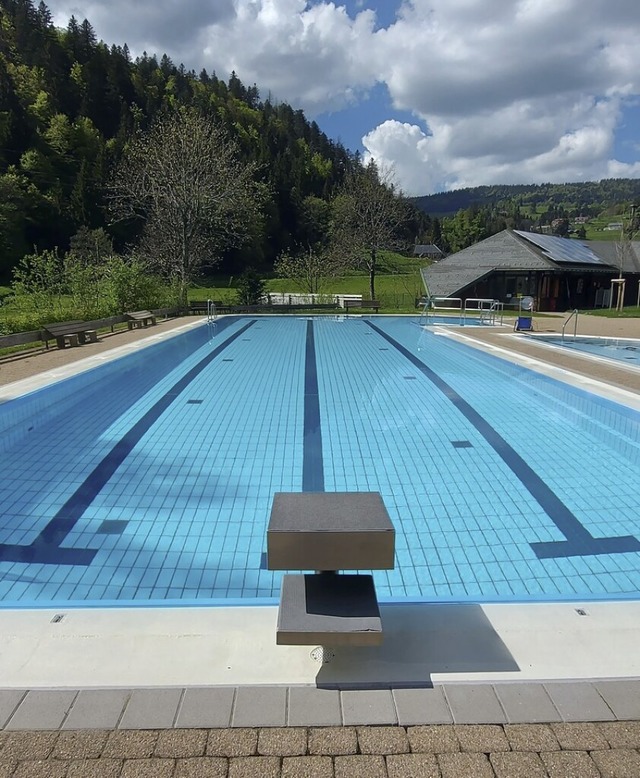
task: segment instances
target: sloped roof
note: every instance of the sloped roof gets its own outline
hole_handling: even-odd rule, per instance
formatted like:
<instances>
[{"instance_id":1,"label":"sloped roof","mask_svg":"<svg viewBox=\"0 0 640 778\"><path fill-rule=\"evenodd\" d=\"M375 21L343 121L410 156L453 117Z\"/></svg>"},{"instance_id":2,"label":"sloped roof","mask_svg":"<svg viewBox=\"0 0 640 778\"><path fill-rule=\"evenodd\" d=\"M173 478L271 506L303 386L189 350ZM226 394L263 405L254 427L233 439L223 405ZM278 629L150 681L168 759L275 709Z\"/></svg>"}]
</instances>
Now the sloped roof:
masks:
<instances>
[{"instance_id":1,"label":"sloped roof","mask_svg":"<svg viewBox=\"0 0 640 778\"><path fill-rule=\"evenodd\" d=\"M640 273L640 242L636 241L620 245L617 241L590 241L586 243L597 256L615 268L619 270L622 263L622 271L626 273Z\"/></svg>"},{"instance_id":2,"label":"sloped roof","mask_svg":"<svg viewBox=\"0 0 640 778\"><path fill-rule=\"evenodd\" d=\"M614 242L600 241L582 241L604 264L593 263L586 265L553 262L540 248L526 238L526 233L517 234L510 230L505 230L444 259L420 272L426 287L433 296L453 297L466 287L479 281L495 270L527 271L532 270L552 270L564 272L610 273L619 269L621 256L623 261L623 273L640 273L640 242L628 243L625 251L621 253ZM568 239L559 237L552 240L564 241Z\"/></svg>"},{"instance_id":3,"label":"sloped roof","mask_svg":"<svg viewBox=\"0 0 640 778\"><path fill-rule=\"evenodd\" d=\"M520 240L508 229L443 259L435 265L425 268L422 272L424 282L432 295L448 297L455 296L458 291L479 280L496 269L542 270L551 268L554 264L543 257L525 242Z\"/></svg>"},{"instance_id":4,"label":"sloped roof","mask_svg":"<svg viewBox=\"0 0 640 778\"><path fill-rule=\"evenodd\" d=\"M433 256L442 257L443 253L436 245L432 244L416 244L414 247L414 255L425 256Z\"/></svg>"}]
</instances>

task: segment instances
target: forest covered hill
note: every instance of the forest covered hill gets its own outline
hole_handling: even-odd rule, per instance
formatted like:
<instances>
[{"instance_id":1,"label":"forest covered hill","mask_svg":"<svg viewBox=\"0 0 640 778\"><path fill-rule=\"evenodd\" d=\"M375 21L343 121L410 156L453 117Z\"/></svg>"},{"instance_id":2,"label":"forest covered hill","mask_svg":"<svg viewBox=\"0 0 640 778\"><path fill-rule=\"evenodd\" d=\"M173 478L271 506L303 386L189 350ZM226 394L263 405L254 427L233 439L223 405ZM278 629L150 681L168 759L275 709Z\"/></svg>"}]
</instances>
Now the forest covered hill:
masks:
<instances>
[{"instance_id":1,"label":"forest covered hill","mask_svg":"<svg viewBox=\"0 0 640 778\"><path fill-rule=\"evenodd\" d=\"M451 216L460 210L484 207L509 207L516 205L525 214L540 213L544 210L564 209L569 217L578 216L597 216L609 208L612 216L630 202L640 202L640 179L604 179L598 182L585 182L558 184L498 185L474 187L412 198L417 207L432 216L442 217Z\"/></svg>"},{"instance_id":2,"label":"forest covered hill","mask_svg":"<svg viewBox=\"0 0 640 778\"><path fill-rule=\"evenodd\" d=\"M429 216L429 239L447 253L459 251L506 228L532 230L581 239L615 239L620 235L620 229L611 230L610 224L623 224L626 231L638 229L637 215L632 219L632 206L640 203L640 179L606 179L598 182L528 185L499 185L468 188L426 196L411 198L412 203Z\"/></svg>"},{"instance_id":3,"label":"forest covered hill","mask_svg":"<svg viewBox=\"0 0 640 778\"><path fill-rule=\"evenodd\" d=\"M159 114L185 105L219 121L239 146L246 161L257 164L260 181L268 194L260 224L253 225L251 241L241 249L230 249L221 260L233 272L249 262L256 267L269 267L280 252L305 242L308 198L329 199L358 158L326 135L298 109L262 98L256 85L245 86L234 72L225 81L214 73L188 71L165 55L145 54L133 61L126 45L108 45L99 41L89 21L71 18L66 29L56 28L45 2L36 5L30 0L0 0L0 282L5 281L23 254L56 247L65 252L80 228L105 228L119 251L136 242L134 229L111 224L105 205L105 194L112 171L122 157L124 147L137 133L150 127Z\"/></svg>"}]
</instances>

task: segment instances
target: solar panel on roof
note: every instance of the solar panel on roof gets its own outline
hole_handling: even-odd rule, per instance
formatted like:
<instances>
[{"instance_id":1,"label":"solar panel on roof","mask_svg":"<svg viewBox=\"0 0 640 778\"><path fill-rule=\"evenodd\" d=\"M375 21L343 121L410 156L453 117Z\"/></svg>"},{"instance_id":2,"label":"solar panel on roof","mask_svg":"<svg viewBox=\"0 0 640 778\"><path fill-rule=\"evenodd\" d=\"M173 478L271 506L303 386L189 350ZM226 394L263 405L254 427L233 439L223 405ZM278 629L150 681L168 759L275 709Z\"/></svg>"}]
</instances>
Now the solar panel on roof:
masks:
<instances>
[{"instance_id":1,"label":"solar panel on roof","mask_svg":"<svg viewBox=\"0 0 640 778\"><path fill-rule=\"evenodd\" d=\"M601 259L596 256L592 250L580 242L569 239L515 230L516 234L539 247L549 258L556 262L563 263L592 264L606 264Z\"/></svg>"}]
</instances>

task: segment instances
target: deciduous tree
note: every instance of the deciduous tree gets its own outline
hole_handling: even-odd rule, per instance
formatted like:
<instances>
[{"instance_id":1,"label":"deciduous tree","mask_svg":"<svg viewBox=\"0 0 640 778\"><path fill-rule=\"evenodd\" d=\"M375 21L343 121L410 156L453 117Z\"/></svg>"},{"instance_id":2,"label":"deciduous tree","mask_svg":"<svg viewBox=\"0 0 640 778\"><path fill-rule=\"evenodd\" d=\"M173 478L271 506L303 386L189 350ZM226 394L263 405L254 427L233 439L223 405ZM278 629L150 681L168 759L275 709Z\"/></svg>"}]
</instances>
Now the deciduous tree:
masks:
<instances>
[{"instance_id":1,"label":"deciduous tree","mask_svg":"<svg viewBox=\"0 0 640 778\"><path fill-rule=\"evenodd\" d=\"M348 174L342 187L333 204L333 244L332 251L355 267L364 267L369 275L369 291L371 299L375 299L375 280L380 250L391 250L406 247L406 237L401 234L409 216L406 203L385 174L381 176L376 164L373 160L365 167L356 167Z\"/></svg>"},{"instance_id":2,"label":"deciduous tree","mask_svg":"<svg viewBox=\"0 0 640 778\"><path fill-rule=\"evenodd\" d=\"M148 132L139 134L126 150L113 180L110 199L112 210L118 219L142 221L143 229L139 252L179 285L181 304L187 304L187 288L202 266L215 264L223 248L242 242L249 234L252 221L258 217L259 189L254 180L255 165L242 161L236 144L217 123L193 110L185 109L161 116Z\"/></svg>"}]
</instances>

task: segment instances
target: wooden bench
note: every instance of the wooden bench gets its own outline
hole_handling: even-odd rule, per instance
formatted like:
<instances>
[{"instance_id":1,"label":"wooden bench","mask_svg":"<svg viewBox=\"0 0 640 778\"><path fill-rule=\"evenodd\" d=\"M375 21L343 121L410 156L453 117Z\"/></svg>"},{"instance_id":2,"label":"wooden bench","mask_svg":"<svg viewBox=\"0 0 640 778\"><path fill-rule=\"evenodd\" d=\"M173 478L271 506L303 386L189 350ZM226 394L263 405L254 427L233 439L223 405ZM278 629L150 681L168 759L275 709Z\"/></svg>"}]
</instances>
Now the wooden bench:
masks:
<instances>
[{"instance_id":1,"label":"wooden bench","mask_svg":"<svg viewBox=\"0 0 640 778\"><path fill-rule=\"evenodd\" d=\"M379 645L382 641L382 625L372 574L337 574L338 570L392 569L394 565L395 531L380 495L376 493L307 493L275 493L267 535L267 567L271 570L316 570L311 574L288 574L283 577L276 632L276 644L281 645L299 645L354 646Z\"/></svg>"},{"instance_id":2,"label":"wooden bench","mask_svg":"<svg viewBox=\"0 0 640 778\"><path fill-rule=\"evenodd\" d=\"M344 299L343 303L345 310L349 311L350 309L355 308L361 308L373 309L377 313L380 306L380 302L376 300L364 300L348 299Z\"/></svg>"},{"instance_id":3,"label":"wooden bench","mask_svg":"<svg viewBox=\"0 0 640 778\"><path fill-rule=\"evenodd\" d=\"M97 342L97 330L87 329L87 325L83 322L79 320L62 322L45 325L43 328L43 338L47 348L49 339L55 340L58 348L62 349L68 346L73 347L88 342Z\"/></svg>"},{"instance_id":4,"label":"wooden bench","mask_svg":"<svg viewBox=\"0 0 640 778\"><path fill-rule=\"evenodd\" d=\"M156 316L146 309L142 311L126 312L125 315L127 318L128 329L131 330L136 327L147 327L149 324L154 325L156 324Z\"/></svg>"}]
</instances>

